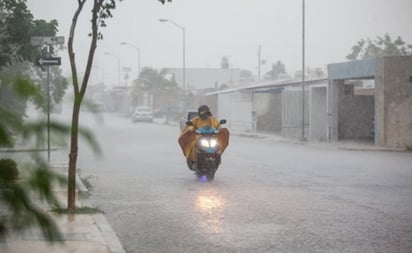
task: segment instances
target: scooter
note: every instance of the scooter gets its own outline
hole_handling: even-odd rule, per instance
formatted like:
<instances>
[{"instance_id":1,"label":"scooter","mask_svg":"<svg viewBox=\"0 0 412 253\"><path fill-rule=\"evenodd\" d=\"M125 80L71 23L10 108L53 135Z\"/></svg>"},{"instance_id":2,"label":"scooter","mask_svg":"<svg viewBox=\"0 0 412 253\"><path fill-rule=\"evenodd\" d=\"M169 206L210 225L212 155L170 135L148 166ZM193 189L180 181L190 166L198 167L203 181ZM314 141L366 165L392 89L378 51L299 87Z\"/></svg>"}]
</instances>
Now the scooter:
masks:
<instances>
[{"instance_id":1,"label":"scooter","mask_svg":"<svg viewBox=\"0 0 412 253\"><path fill-rule=\"evenodd\" d=\"M228 131L226 128L222 128L203 127L195 130L195 132L198 137L195 145L196 159L195 169L192 164L188 165L191 169L195 171L196 176L201 180L206 180L210 182L214 180L215 174L221 162L221 155L224 151L219 137L224 136L223 138L228 138ZM219 126L226 123L225 118L219 121ZM187 125L194 126L192 122L188 120Z\"/></svg>"}]
</instances>

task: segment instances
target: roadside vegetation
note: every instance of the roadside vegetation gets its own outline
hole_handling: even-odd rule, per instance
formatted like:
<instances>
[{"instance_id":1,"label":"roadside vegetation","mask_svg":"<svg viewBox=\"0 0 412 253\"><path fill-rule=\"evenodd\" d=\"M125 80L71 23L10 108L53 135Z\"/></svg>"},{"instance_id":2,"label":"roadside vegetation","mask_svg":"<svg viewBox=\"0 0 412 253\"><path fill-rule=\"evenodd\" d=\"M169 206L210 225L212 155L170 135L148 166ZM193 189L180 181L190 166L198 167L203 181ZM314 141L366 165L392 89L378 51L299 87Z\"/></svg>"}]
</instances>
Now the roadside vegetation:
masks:
<instances>
[{"instance_id":1,"label":"roadside vegetation","mask_svg":"<svg viewBox=\"0 0 412 253\"><path fill-rule=\"evenodd\" d=\"M58 136L60 140L67 140L70 133L70 126L52 120L49 125L42 119L29 119L26 113L29 103L42 112L48 111L46 99L48 94L44 88L44 81L46 77L44 70L34 64L36 57L46 54L53 55L59 50L51 46L36 46L31 44L31 36L56 36L58 24L56 20L48 22L44 20L35 20L26 5L25 0L0 1L0 152L1 156L0 163L0 241L4 241L11 233L21 233L32 228L39 228L46 240L53 242L57 241L61 242L61 233L53 220L42 206L45 204L62 208L53 190L57 187L67 187L67 177L53 171L39 149L43 149L47 140L46 134L48 126L52 136ZM68 83L66 79L62 77L60 69L56 67L50 67L50 88L51 108L62 101ZM93 137L89 131L80 128L79 133L91 143L95 143ZM14 152L19 149L30 150L30 153Z\"/></svg>"},{"instance_id":2,"label":"roadside vegetation","mask_svg":"<svg viewBox=\"0 0 412 253\"><path fill-rule=\"evenodd\" d=\"M78 18L87 0L77 0L78 7L73 16L72 25L68 39L68 50L72 72L71 78L74 91L73 121L71 126L54 121L48 123L44 120L29 121L25 111L30 103L43 112L49 112L63 100L68 84L67 79L62 76L60 68L56 66L50 66L50 90L45 88L46 75L43 67L35 66L36 59L43 56L51 57L56 55L60 49L52 45L34 45L30 42L32 37L45 36L51 37L56 35L58 31L58 24L56 20L47 21L34 19L26 4L26 0L6 0L0 2L0 119L0 154L4 154L5 150L9 151L17 149L19 143L25 143L25 149L35 151L45 146L47 140L46 131L49 127L52 136L59 136L59 143L65 144L61 141L70 139L69 173L67 177L54 172L42 154L38 152L31 152L30 157L13 155L0 160L0 241L4 241L10 233L21 233L33 227L40 228L46 240L53 242L61 242L62 236L57 226L46 210L38 207L38 203L46 203L59 213L93 213L100 212L97 208L85 207L76 207L74 198L77 151L77 142L78 136L86 140L96 153L100 151L99 146L90 131L79 127L79 116L81 104L86 91L97 41L104 38L99 29L106 26L105 20L112 17L112 12L120 0L98 0L93 2L91 14L92 27L90 35L91 43L88 63L81 81L78 75L74 57L73 42ZM60 204L53 190L57 187L62 187L68 184L69 190L67 208ZM167 0L158 0L163 4ZM49 103L46 97L50 97Z\"/></svg>"}]
</instances>

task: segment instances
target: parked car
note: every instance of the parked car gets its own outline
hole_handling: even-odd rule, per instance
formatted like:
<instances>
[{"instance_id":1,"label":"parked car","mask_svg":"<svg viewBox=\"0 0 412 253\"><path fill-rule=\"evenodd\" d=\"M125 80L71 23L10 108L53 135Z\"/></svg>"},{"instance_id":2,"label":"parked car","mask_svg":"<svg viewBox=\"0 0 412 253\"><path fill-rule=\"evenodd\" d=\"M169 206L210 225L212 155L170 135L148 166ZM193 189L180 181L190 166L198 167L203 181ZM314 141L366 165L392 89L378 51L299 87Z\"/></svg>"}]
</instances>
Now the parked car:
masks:
<instances>
[{"instance_id":1,"label":"parked car","mask_svg":"<svg viewBox=\"0 0 412 253\"><path fill-rule=\"evenodd\" d=\"M187 114L182 117L179 123L180 128L181 132L186 126L186 122L190 121L192 119L198 115L198 112L196 111L188 111Z\"/></svg>"},{"instance_id":2,"label":"parked car","mask_svg":"<svg viewBox=\"0 0 412 253\"><path fill-rule=\"evenodd\" d=\"M152 122L153 120L153 112L151 108L144 106L139 106L137 107L136 107L132 117L133 122L143 121L146 122Z\"/></svg>"}]
</instances>

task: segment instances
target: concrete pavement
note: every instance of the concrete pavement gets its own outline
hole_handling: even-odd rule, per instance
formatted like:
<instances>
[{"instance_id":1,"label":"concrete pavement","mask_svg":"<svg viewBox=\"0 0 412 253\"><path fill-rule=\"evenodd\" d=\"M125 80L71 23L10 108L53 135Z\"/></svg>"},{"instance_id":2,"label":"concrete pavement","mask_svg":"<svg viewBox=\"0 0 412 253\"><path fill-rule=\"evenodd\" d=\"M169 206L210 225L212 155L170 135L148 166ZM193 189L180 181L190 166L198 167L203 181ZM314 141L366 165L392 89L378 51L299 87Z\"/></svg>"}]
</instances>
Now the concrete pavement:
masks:
<instances>
[{"instance_id":1,"label":"concrete pavement","mask_svg":"<svg viewBox=\"0 0 412 253\"><path fill-rule=\"evenodd\" d=\"M47 207L43 207L53 217L63 236L63 241L51 243L45 240L39 229L34 229L23 234L19 235L13 235L7 238L5 243L0 243L0 252L5 253L46 253L73 253L77 252L86 253L124 253L125 251L117 236L103 214L99 213L91 214L56 214L49 211ZM56 189L56 193L62 205L65 205L67 198L67 193L66 189ZM80 191L87 191L79 178L77 178L76 182ZM88 206L85 200L78 199L76 203L79 206Z\"/></svg>"},{"instance_id":2,"label":"concrete pavement","mask_svg":"<svg viewBox=\"0 0 412 253\"><path fill-rule=\"evenodd\" d=\"M231 131L230 134L245 137L251 138L268 139L278 142L297 144L328 148L332 148L345 150L362 151L375 151L398 152L407 152L409 151L404 149L398 148L393 148L387 147L377 146L371 141L361 141L345 140L329 142L325 141L326 142L308 141L301 141L297 139L287 138L282 137L278 135L272 134L267 134L247 132L241 132Z\"/></svg>"}]
</instances>

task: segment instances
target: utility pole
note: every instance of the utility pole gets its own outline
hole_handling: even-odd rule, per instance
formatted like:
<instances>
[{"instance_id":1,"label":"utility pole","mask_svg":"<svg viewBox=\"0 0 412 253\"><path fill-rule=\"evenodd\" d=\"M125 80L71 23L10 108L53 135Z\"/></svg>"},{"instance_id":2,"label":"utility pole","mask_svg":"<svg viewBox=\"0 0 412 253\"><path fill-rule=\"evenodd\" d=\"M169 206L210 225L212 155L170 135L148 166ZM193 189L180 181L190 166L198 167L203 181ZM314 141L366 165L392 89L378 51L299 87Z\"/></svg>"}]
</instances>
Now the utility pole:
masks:
<instances>
[{"instance_id":1,"label":"utility pole","mask_svg":"<svg viewBox=\"0 0 412 253\"><path fill-rule=\"evenodd\" d=\"M178 24L172 20L168 19L164 19L162 18L158 20L161 22L168 22L172 24L182 30L182 54L183 52L182 61L182 68L183 94L186 95L186 62L185 64L186 59L185 52L186 48L185 27L183 26Z\"/></svg>"},{"instance_id":2,"label":"utility pole","mask_svg":"<svg viewBox=\"0 0 412 253\"><path fill-rule=\"evenodd\" d=\"M47 103L47 152L48 162L50 162L51 153L50 150L51 149L50 144L50 108L51 104L50 91L50 65L61 65L61 57L51 57L51 47L54 45L59 45L64 44L64 36L35 36L31 38L31 44L35 46L47 46L47 51L46 56L41 56L36 59L36 64L42 67L46 67L47 75L46 83Z\"/></svg>"},{"instance_id":3,"label":"utility pole","mask_svg":"<svg viewBox=\"0 0 412 253\"><path fill-rule=\"evenodd\" d=\"M261 45L259 45L258 50L258 81L262 80L261 79Z\"/></svg>"},{"instance_id":4,"label":"utility pole","mask_svg":"<svg viewBox=\"0 0 412 253\"><path fill-rule=\"evenodd\" d=\"M305 37L305 0L302 0L302 113L301 132L301 141L305 141L305 86Z\"/></svg>"},{"instance_id":5,"label":"utility pole","mask_svg":"<svg viewBox=\"0 0 412 253\"><path fill-rule=\"evenodd\" d=\"M140 75L141 69L141 56L140 47L134 45L134 44L127 42L121 42L121 45L130 45L128 46L132 47L137 50L137 58L138 62L137 69L137 78L138 80Z\"/></svg>"}]
</instances>

